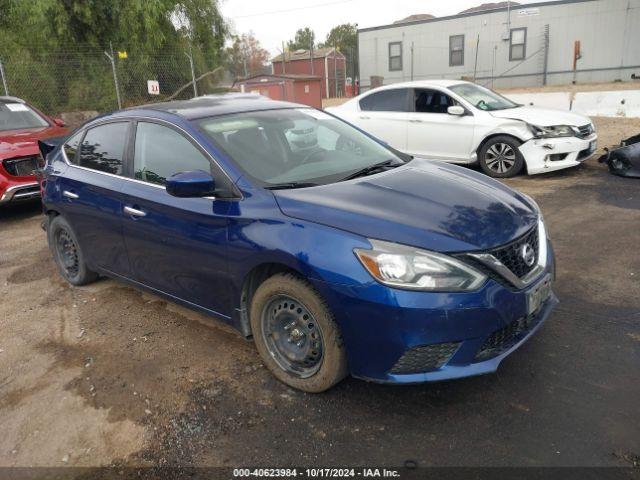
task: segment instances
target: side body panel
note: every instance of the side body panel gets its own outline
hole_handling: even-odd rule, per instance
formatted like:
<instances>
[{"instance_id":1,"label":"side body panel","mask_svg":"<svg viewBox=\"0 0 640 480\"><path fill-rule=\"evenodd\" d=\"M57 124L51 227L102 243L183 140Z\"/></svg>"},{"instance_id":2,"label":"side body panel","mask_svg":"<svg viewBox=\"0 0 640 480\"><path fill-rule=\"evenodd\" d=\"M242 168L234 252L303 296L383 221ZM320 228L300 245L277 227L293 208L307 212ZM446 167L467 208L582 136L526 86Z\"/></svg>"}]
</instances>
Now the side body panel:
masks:
<instances>
[{"instance_id":1,"label":"side body panel","mask_svg":"<svg viewBox=\"0 0 640 480\"><path fill-rule=\"evenodd\" d=\"M123 198L120 192L123 180L116 177L73 166L69 166L63 162L62 156L58 153L53 164L47 167L49 177L46 184L44 201L47 208L54 209L66 217L76 234L89 264L94 268L105 269L119 275L130 276L129 263L122 235L122 218ZM49 178L56 169L60 173L53 179Z\"/></svg>"},{"instance_id":2,"label":"side body panel","mask_svg":"<svg viewBox=\"0 0 640 480\"><path fill-rule=\"evenodd\" d=\"M123 213L123 234L131 265L132 277L135 281L195 304L227 317L231 314L231 303L227 264L227 212L233 202L203 198L178 198L170 196L164 188L138 182L126 181L123 187L123 205L145 213L143 218Z\"/></svg>"}]
</instances>

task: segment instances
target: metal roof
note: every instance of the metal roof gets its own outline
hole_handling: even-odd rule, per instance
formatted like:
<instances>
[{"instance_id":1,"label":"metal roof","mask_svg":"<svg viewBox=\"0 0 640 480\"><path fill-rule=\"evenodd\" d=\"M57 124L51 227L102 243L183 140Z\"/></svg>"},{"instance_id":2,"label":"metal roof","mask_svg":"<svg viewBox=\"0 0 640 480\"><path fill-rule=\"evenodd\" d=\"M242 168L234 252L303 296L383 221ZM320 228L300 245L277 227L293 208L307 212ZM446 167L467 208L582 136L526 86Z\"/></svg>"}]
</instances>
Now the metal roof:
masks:
<instances>
[{"instance_id":1,"label":"metal roof","mask_svg":"<svg viewBox=\"0 0 640 480\"><path fill-rule=\"evenodd\" d=\"M490 14L502 11L507 11L508 7L506 7L462 13L443 17L438 17L431 19L421 20L410 22L395 24L390 24L366 28L358 29L358 34L364 32L394 28L403 28L409 26L456 19L472 16ZM515 5L511 7L511 10L527 8L545 7L566 4L579 3L597 1L599 0L554 0L556 1L540 2Z\"/></svg>"},{"instance_id":2,"label":"metal roof","mask_svg":"<svg viewBox=\"0 0 640 480\"><path fill-rule=\"evenodd\" d=\"M310 60L310 50L301 49L300 50L290 51L286 53L285 58L287 62L293 61L304 60ZM314 59L319 58L323 58L329 56L335 49L332 47L325 48L319 48L313 50L313 55ZM282 62L282 54L281 54L271 59L271 62ZM345 56L338 51L336 51L337 55L343 57Z\"/></svg>"},{"instance_id":3,"label":"metal roof","mask_svg":"<svg viewBox=\"0 0 640 480\"><path fill-rule=\"evenodd\" d=\"M440 87L444 88L463 83L472 83L464 80L446 79L431 79L429 80L418 80L394 83L378 87L369 91L373 92L374 91L398 88L419 88Z\"/></svg>"},{"instance_id":4,"label":"metal roof","mask_svg":"<svg viewBox=\"0 0 640 480\"><path fill-rule=\"evenodd\" d=\"M287 73L283 74L259 74L255 75L245 78L240 78L235 81L234 84L248 82L259 84L261 78L268 79L280 79L303 80L321 80L324 78L316 75L304 74L290 74Z\"/></svg>"},{"instance_id":5,"label":"metal roof","mask_svg":"<svg viewBox=\"0 0 640 480\"><path fill-rule=\"evenodd\" d=\"M0 96L0 102L7 103L27 103L22 99L17 97L9 96Z\"/></svg>"},{"instance_id":6,"label":"metal roof","mask_svg":"<svg viewBox=\"0 0 640 480\"><path fill-rule=\"evenodd\" d=\"M136 110L153 110L177 114L189 120L213 116L251 111L268 110L291 108L309 108L305 105L272 100L267 97L255 94L228 93L224 94L208 95L185 100L179 100L145 105L130 108L124 111L130 113Z\"/></svg>"}]
</instances>

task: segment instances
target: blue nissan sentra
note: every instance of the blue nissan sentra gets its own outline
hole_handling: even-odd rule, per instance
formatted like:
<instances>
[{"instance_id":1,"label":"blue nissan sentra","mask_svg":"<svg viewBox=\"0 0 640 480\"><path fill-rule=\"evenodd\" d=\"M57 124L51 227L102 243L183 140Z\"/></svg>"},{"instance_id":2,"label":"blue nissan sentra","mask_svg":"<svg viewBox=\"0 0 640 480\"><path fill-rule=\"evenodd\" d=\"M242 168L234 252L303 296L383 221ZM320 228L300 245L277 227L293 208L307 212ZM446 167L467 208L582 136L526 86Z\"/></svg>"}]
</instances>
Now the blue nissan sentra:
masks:
<instances>
[{"instance_id":1,"label":"blue nissan sentra","mask_svg":"<svg viewBox=\"0 0 640 480\"><path fill-rule=\"evenodd\" d=\"M407 157L340 119L315 109L248 94L226 94L158 104L121 111L92 120L73 133L62 146L40 145L47 160L43 178L43 200L49 246L62 276L73 285L85 285L103 276L115 278L218 318L253 339L264 363L280 381L309 393L326 390L348 375L379 382L414 383L457 378L494 372L502 360L536 332L558 302L552 291L555 261L540 210L532 199L474 171L439 162Z\"/></svg>"}]
</instances>

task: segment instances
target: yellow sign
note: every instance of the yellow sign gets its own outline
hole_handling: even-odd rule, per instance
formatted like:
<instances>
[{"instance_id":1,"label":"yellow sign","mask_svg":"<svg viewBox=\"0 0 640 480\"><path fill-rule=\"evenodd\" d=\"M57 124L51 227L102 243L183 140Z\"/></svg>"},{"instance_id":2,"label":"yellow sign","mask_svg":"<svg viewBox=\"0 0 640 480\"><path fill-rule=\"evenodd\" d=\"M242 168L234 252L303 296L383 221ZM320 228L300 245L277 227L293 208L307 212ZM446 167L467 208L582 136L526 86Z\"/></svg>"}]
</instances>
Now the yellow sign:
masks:
<instances>
[{"instance_id":1,"label":"yellow sign","mask_svg":"<svg viewBox=\"0 0 640 480\"><path fill-rule=\"evenodd\" d=\"M120 59L124 59L128 58L127 52L125 51L118 51L118 56Z\"/></svg>"}]
</instances>

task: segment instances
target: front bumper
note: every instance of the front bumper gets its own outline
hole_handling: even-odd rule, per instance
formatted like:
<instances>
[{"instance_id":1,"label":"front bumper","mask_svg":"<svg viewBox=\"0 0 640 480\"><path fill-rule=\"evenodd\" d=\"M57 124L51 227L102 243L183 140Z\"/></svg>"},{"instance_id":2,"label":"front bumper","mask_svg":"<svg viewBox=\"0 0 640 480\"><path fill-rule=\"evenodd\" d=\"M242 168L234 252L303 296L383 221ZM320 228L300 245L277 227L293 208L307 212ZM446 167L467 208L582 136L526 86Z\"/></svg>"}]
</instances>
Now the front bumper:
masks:
<instances>
[{"instance_id":1,"label":"front bumper","mask_svg":"<svg viewBox=\"0 0 640 480\"><path fill-rule=\"evenodd\" d=\"M315 286L327 301L340 327L347 352L351 374L356 377L384 383L416 383L452 379L495 372L502 360L520 346L538 330L559 301L553 292L534 314L527 316L527 292L534 288L550 273L553 278L553 254L549 245L547 267L537 280L523 290L512 290L490 279L479 291L467 293L434 293L392 289L377 283L354 287L315 282ZM420 371L397 373L407 352L428 351L425 358L432 360L435 356L440 361Z\"/></svg>"},{"instance_id":2,"label":"front bumper","mask_svg":"<svg viewBox=\"0 0 640 480\"><path fill-rule=\"evenodd\" d=\"M594 155L597 149L597 136L595 133L586 138L570 137L532 139L520 145L519 149L525 160L527 171L530 175L554 171L578 165Z\"/></svg>"},{"instance_id":3,"label":"front bumper","mask_svg":"<svg viewBox=\"0 0 640 480\"><path fill-rule=\"evenodd\" d=\"M13 183L3 188L0 188L0 205L7 203L39 198L41 194L39 182L29 181L28 182L18 183Z\"/></svg>"}]
</instances>

